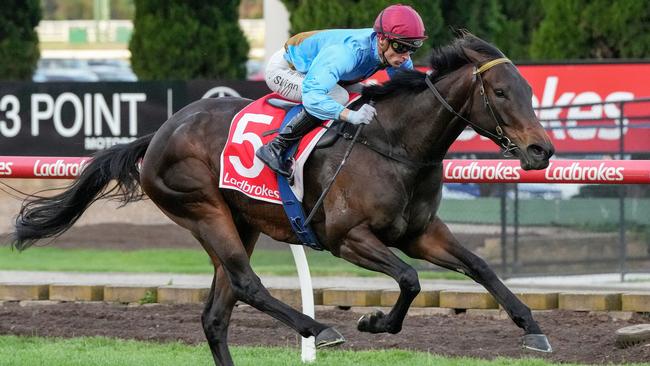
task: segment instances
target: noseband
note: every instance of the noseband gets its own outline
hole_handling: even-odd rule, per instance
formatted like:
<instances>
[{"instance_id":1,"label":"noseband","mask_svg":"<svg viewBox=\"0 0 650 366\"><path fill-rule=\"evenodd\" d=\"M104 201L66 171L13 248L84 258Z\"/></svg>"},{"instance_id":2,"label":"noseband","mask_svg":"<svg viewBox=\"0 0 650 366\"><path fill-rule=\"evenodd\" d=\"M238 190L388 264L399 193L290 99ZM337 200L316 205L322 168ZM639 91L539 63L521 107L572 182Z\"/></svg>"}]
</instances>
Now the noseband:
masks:
<instances>
[{"instance_id":1,"label":"noseband","mask_svg":"<svg viewBox=\"0 0 650 366\"><path fill-rule=\"evenodd\" d=\"M499 64L506 63L513 63L507 58L498 58L487 62L479 67L474 66L473 76L474 74L473 84L476 79L479 79L479 91L484 101L485 105L496 124L495 132L489 131L461 115L457 112L446 101L435 87L429 76L425 77L425 82L436 98L446 109L471 126L476 131L497 141L504 150L503 153L505 157L512 156L512 152L518 148L505 134L497 116L492 107L486 94L482 74L491 68Z\"/></svg>"}]
</instances>

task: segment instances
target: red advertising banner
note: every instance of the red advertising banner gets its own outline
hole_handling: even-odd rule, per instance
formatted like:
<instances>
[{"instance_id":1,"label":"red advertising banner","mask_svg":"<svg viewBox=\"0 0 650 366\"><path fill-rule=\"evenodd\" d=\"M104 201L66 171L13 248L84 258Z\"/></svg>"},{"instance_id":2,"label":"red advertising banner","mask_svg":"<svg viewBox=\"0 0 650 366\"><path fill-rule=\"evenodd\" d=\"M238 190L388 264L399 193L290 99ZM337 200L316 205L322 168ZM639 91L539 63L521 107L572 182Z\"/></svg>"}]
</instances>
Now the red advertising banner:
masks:
<instances>
[{"instance_id":1,"label":"red advertising banner","mask_svg":"<svg viewBox=\"0 0 650 366\"><path fill-rule=\"evenodd\" d=\"M88 157L32 157L10 156L0 156L0 179L5 178L27 178L50 179L69 179L78 176L85 166L92 159Z\"/></svg>"},{"instance_id":2,"label":"red advertising banner","mask_svg":"<svg viewBox=\"0 0 650 366\"><path fill-rule=\"evenodd\" d=\"M543 170L524 171L517 160L500 160L483 159L479 160L444 160L444 182L463 183L568 183L593 184L647 184L650 180L650 161L642 160L551 160L548 167Z\"/></svg>"},{"instance_id":3,"label":"red advertising banner","mask_svg":"<svg viewBox=\"0 0 650 366\"><path fill-rule=\"evenodd\" d=\"M629 153L650 152L650 99L646 101L628 102L635 99L650 98L650 63L624 64L535 65L523 65L518 67L523 76L529 81L534 93L532 103L542 124L546 127L558 153L617 153L620 149L620 140L622 131L625 152ZM490 153L499 151L498 147L488 140L479 136L472 130L466 130L452 146L449 152L458 153ZM385 71L374 75L371 79L380 82L386 80ZM643 124L647 128L632 128Z\"/></svg>"},{"instance_id":4,"label":"red advertising banner","mask_svg":"<svg viewBox=\"0 0 650 366\"><path fill-rule=\"evenodd\" d=\"M548 168L543 170L524 171L517 160L493 160L489 159L473 160L457 160L452 159L443 161L444 181L456 183L572 183L593 184L650 184L650 160L563 160L555 159L551 160ZM78 157L26 157L0 156L0 178L29 178L50 179L73 178L81 172L86 164L90 163L90 158Z\"/></svg>"}]
</instances>

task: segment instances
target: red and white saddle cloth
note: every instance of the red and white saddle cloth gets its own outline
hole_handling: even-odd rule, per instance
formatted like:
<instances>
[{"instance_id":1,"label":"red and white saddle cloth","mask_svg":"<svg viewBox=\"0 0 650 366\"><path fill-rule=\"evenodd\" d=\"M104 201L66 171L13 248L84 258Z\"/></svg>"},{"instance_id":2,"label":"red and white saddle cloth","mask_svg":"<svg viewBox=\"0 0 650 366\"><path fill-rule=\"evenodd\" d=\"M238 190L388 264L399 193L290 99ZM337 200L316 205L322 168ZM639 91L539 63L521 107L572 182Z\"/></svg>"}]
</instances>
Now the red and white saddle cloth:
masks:
<instances>
[{"instance_id":1,"label":"red and white saddle cloth","mask_svg":"<svg viewBox=\"0 0 650 366\"><path fill-rule=\"evenodd\" d=\"M281 204L277 181L276 174L254 155L256 150L274 138L277 133L264 136L263 134L267 131L279 128L286 114L286 111L268 104L267 100L271 98L284 99L277 94L272 93L253 102L236 114L231 123L228 139L221 156L221 165L219 187L237 190L253 198L274 203ZM300 140L293 167L294 171L294 183L292 190L298 200L303 200L303 170L304 164L320 138L328 130L323 127L317 127ZM331 125L333 121L326 121L325 126Z\"/></svg>"}]
</instances>

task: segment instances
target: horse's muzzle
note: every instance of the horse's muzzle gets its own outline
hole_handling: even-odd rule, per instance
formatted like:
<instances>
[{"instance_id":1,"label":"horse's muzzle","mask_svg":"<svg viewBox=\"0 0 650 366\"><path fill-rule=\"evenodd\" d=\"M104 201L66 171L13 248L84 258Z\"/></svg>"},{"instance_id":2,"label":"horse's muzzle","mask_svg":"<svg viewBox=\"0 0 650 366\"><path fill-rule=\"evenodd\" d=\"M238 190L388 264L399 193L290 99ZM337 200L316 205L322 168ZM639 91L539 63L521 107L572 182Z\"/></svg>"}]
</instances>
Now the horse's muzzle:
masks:
<instances>
[{"instance_id":1,"label":"horse's muzzle","mask_svg":"<svg viewBox=\"0 0 650 366\"><path fill-rule=\"evenodd\" d=\"M549 158L555 153L553 145L549 144L529 144L524 151L520 151L520 155L521 167L525 170L539 170L547 168L549 164Z\"/></svg>"}]
</instances>

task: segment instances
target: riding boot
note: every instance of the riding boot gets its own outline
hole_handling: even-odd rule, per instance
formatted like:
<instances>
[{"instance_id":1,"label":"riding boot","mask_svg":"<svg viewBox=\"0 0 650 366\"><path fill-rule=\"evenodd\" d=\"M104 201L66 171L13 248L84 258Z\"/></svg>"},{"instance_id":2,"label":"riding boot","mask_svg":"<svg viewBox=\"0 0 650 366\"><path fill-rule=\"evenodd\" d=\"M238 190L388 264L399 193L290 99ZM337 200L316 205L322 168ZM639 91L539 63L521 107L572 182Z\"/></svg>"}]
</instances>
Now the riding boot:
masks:
<instances>
[{"instance_id":1,"label":"riding boot","mask_svg":"<svg viewBox=\"0 0 650 366\"><path fill-rule=\"evenodd\" d=\"M256 156L266 164L271 169L277 173L288 177L292 174L283 165L282 156L284 152L291 144L305 135L322 122L309 114L304 109L292 118L273 140L264 145L256 151Z\"/></svg>"}]
</instances>

